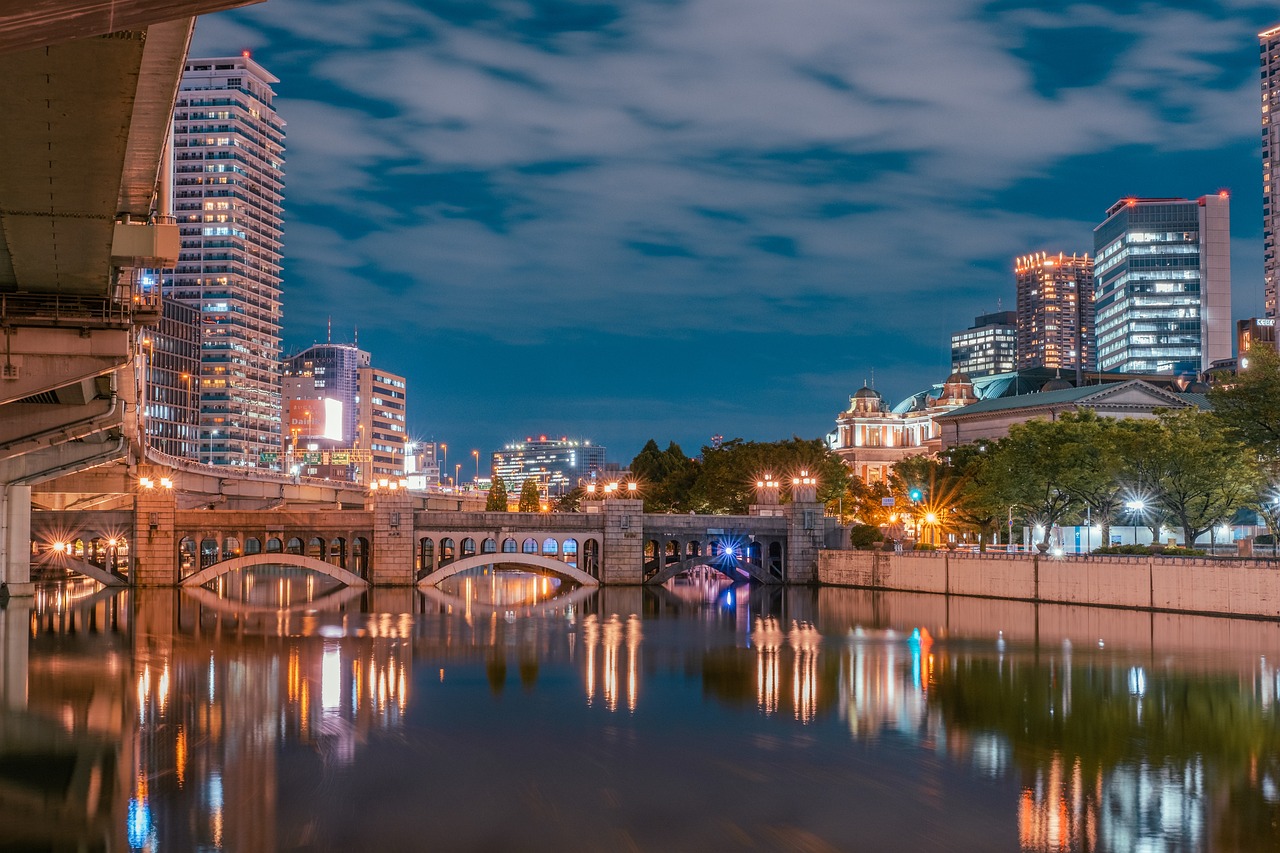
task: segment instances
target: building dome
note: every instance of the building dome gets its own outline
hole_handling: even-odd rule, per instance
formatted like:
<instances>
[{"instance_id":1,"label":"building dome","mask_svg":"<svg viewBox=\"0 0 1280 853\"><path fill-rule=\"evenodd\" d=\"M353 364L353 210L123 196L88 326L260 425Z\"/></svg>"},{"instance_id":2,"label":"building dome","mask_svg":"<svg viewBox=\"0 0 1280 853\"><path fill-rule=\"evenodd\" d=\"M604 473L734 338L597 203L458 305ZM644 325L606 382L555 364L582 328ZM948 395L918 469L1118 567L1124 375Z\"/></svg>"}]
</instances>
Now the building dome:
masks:
<instances>
[{"instance_id":1,"label":"building dome","mask_svg":"<svg viewBox=\"0 0 1280 853\"><path fill-rule=\"evenodd\" d=\"M1046 382L1040 389L1041 392L1047 392L1065 390L1073 388L1073 384L1069 381L1060 377L1057 377Z\"/></svg>"},{"instance_id":2,"label":"building dome","mask_svg":"<svg viewBox=\"0 0 1280 853\"><path fill-rule=\"evenodd\" d=\"M873 398L877 400L881 399L881 394L870 387L864 386L855 393L852 399L858 399Z\"/></svg>"},{"instance_id":3,"label":"building dome","mask_svg":"<svg viewBox=\"0 0 1280 853\"><path fill-rule=\"evenodd\" d=\"M1185 393L1207 394L1211 389L1210 385L1201 381L1190 382L1185 389Z\"/></svg>"},{"instance_id":4,"label":"building dome","mask_svg":"<svg viewBox=\"0 0 1280 853\"><path fill-rule=\"evenodd\" d=\"M885 407L880 393L864 385L850 399L850 407L849 411L861 414L873 414L880 413Z\"/></svg>"},{"instance_id":5,"label":"building dome","mask_svg":"<svg viewBox=\"0 0 1280 853\"><path fill-rule=\"evenodd\" d=\"M948 376L943 385L964 384L972 385L972 382L968 376L962 372L957 371Z\"/></svg>"}]
</instances>

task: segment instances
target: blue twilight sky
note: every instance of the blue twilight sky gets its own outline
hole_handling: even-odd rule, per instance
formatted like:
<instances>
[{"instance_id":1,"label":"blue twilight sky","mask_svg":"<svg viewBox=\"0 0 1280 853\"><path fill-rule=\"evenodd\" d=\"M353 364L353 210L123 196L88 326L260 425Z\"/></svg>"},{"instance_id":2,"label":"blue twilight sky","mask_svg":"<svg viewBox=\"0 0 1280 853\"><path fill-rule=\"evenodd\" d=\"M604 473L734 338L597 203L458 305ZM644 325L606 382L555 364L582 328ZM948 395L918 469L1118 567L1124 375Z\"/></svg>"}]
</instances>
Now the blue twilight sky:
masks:
<instances>
[{"instance_id":1,"label":"blue twilight sky","mask_svg":"<svg viewBox=\"0 0 1280 853\"><path fill-rule=\"evenodd\" d=\"M1257 32L1280 21L1280 4L1248 1L1022 3L969 0L360 0L270 0L262 5L199 19L192 55L227 55L247 49L279 78L277 107L286 120L285 347L291 352L323 338L331 314L336 341L358 336L378 364L409 378L411 431L467 453L537 432L587 437L627 462L648 437L678 441L691 455L715 433L758 440L822 436L866 379L894 401L948 374L950 334L999 304L1013 309L1012 258L1033 251L1092 251L1092 229L1122 195L1193 196L1231 189L1235 316L1261 314L1261 162Z\"/></svg>"}]
</instances>

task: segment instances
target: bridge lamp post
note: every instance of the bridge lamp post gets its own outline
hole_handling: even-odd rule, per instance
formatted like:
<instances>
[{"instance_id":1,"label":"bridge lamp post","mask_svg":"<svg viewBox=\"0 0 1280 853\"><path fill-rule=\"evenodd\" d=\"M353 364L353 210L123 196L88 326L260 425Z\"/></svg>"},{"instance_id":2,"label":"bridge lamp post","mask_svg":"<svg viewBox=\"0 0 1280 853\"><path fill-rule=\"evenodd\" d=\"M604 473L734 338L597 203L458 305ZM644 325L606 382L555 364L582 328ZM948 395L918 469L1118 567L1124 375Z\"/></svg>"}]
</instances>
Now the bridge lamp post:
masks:
<instances>
[{"instance_id":1,"label":"bridge lamp post","mask_svg":"<svg viewBox=\"0 0 1280 853\"><path fill-rule=\"evenodd\" d=\"M107 567L108 571L114 574L116 570L117 549L120 541L113 537L107 540Z\"/></svg>"},{"instance_id":2,"label":"bridge lamp post","mask_svg":"<svg viewBox=\"0 0 1280 853\"><path fill-rule=\"evenodd\" d=\"M455 474L453 480L453 484L456 488L459 482L460 474L461 463L457 463L455 466Z\"/></svg>"},{"instance_id":3,"label":"bridge lamp post","mask_svg":"<svg viewBox=\"0 0 1280 853\"><path fill-rule=\"evenodd\" d=\"M471 454L475 460L476 470L475 482L478 484L480 476L480 472L479 451L476 449L472 449Z\"/></svg>"},{"instance_id":4,"label":"bridge lamp post","mask_svg":"<svg viewBox=\"0 0 1280 853\"><path fill-rule=\"evenodd\" d=\"M447 443L441 442L440 447L442 456L441 460L440 471L446 480L447 478L447 453Z\"/></svg>"}]
</instances>

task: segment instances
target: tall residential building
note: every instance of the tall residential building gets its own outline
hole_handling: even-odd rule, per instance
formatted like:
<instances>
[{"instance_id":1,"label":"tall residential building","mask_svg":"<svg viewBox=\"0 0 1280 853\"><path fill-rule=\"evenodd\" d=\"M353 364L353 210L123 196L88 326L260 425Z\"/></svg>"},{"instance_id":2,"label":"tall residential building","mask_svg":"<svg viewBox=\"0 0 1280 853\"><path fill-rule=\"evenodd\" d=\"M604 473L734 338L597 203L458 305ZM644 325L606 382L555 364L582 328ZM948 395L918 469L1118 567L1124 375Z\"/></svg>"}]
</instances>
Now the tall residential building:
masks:
<instances>
[{"instance_id":1,"label":"tall residential building","mask_svg":"<svg viewBox=\"0 0 1280 853\"><path fill-rule=\"evenodd\" d=\"M180 84L173 122L173 209L181 233L181 254L165 294L197 309L201 334L199 377L199 460L207 463L249 467L276 467L281 438L280 343L281 315L281 218L284 124L272 106L277 79L246 55L188 60Z\"/></svg>"},{"instance_id":2,"label":"tall residential building","mask_svg":"<svg viewBox=\"0 0 1280 853\"><path fill-rule=\"evenodd\" d=\"M367 482L383 478L399 478L405 476L409 467L405 462L404 455L408 441L406 429L407 390L405 378L370 366L361 366L358 371L358 415L355 447L370 450L370 461L364 464L361 480Z\"/></svg>"},{"instance_id":3,"label":"tall residential building","mask_svg":"<svg viewBox=\"0 0 1280 853\"><path fill-rule=\"evenodd\" d=\"M596 479L604 469L606 448L587 441L573 440L563 437L556 439L543 435L536 437L527 437L524 441L507 444L502 450L492 453L492 469L494 476L501 478L509 493L518 494L525 480L531 477L538 483L540 493L545 496L558 496L569 493L582 482ZM447 471L443 475L448 476L453 473Z\"/></svg>"},{"instance_id":4,"label":"tall residential building","mask_svg":"<svg viewBox=\"0 0 1280 853\"><path fill-rule=\"evenodd\" d=\"M1039 253L1018 257L1015 266L1017 305L1017 368L1022 369L1041 367L1071 371L1078 375L1096 368L1094 328L1094 262L1087 255Z\"/></svg>"},{"instance_id":5,"label":"tall residential building","mask_svg":"<svg viewBox=\"0 0 1280 853\"><path fill-rule=\"evenodd\" d=\"M972 378L1012 372L1016 369L1017 339L1017 311L999 311L978 316L967 330L951 334L951 355L952 371L962 373Z\"/></svg>"},{"instance_id":6,"label":"tall residential building","mask_svg":"<svg viewBox=\"0 0 1280 853\"><path fill-rule=\"evenodd\" d=\"M1271 120L1280 108L1280 25L1260 33L1261 96L1264 236L1264 283L1265 317L1277 317L1277 277L1280 265L1277 261L1276 236L1280 226L1280 186L1273 178L1273 170L1280 161L1280 127Z\"/></svg>"},{"instance_id":7,"label":"tall residential building","mask_svg":"<svg viewBox=\"0 0 1280 853\"><path fill-rule=\"evenodd\" d=\"M1100 370L1133 373L1200 375L1214 361L1231 357L1229 196L1224 192L1191 200L1180 198L1122 198L1107 210L1107 219L1094 229L1098 360Z\"/></svg>"}]
</instances>

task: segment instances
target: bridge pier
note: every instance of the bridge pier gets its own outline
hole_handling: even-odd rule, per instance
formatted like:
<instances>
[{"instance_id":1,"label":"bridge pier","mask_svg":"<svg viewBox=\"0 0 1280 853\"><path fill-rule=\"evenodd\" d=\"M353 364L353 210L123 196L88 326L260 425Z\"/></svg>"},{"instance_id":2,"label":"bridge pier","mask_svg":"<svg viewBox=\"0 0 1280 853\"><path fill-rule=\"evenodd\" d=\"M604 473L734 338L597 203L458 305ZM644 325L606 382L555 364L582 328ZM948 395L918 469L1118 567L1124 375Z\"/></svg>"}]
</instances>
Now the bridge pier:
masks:
<instances>
[{"instance_id":1,"label":"bridge pier","mask_svg":"<svg viewBox=\"0 0 1280 853\"><path fill-rule=\"evenodd\" d=\"M130 549L131 560L130 581L134 586L174 586L179 580L177 545L175 536L176 498L173 482L174 472L156 467L139 466L139 483L151 483L150 488L140 484L135 494L134 529Z\"/></svg>"},{"instance_id":2,"label":"bridge pier","mask_svg":"<svg viewBox=\"0 0 1280 853\"><path fill-rule=\"evenodd\" d=\"M371 490L365 508L373 513L373 539L367 580L374 586L413 586L415 582L414 556L415 552L413 501L407 489L378 488Z\"/></svg>"},{"instance_id":3,"label":"bridge pier","mask_svg":"<svg viewBox=\"0 0 1280 853\"><path fill-rule=\"evenodd\" d=\"M30 578L31 545L30 526L31 487L26 485L11 485L0 486L0 581L10 596L30 596L34 594L34 586Z\"/></svg>"},{"instance_id":4,"label":"bridge pier","mask_svg":"<svg viewBox=\"0 0 1280 853\"><path fill-rule=\"evenodd\" d=\"M604 518L603 552L601 556L600 579L601 585L641 585L644 580L644 519L643 504L642 500L608 499L602 501Z\"/></svg>"},{"instance_id":5,"label":"bridge pier","mask_svg":"<svg viewBox=\"0 0 1280 853\"><path fill-rule=\"evenodd\" d=\"M791 584L816 584L818 579L817 569L818 555L824 544L825 525L823 507L816 497L816 485L799 483L793 485L792 493L793 501L786 507L787 527L787 537L785 582Z\"/></svg>"}]
</instances>

